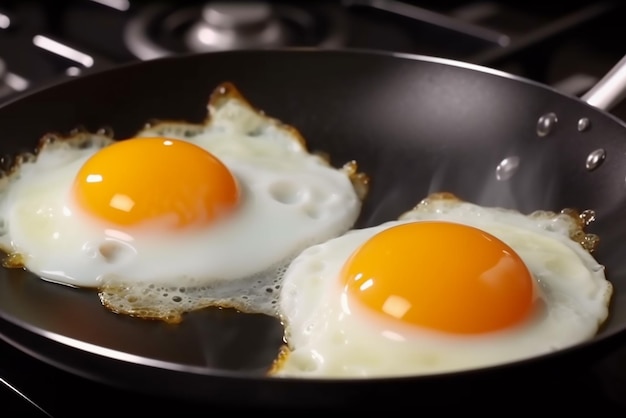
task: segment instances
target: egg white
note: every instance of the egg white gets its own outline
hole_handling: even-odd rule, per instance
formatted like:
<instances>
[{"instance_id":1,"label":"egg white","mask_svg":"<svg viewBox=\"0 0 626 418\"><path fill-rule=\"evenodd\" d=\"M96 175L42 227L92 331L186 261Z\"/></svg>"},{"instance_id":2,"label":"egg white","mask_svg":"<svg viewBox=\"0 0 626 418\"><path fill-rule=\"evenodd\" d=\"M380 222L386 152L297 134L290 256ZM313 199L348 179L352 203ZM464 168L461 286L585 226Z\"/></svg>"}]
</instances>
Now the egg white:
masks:
<instances>
[{"instance_id":1,"label":"egg white","mask_svg":"<svg viewBox=\"0 0 626 418\"><path fill-rule=\"evenodd\" d=\"M239 96L225 93L210 102L210 117L205 124L161 123L139 132L136 136L163 136L192 142L216 155L235 176L241 190L240 203L234 215L207 228L195 228L162 236L115 228L103 228L75 207L70 193L73 181L82 164L101 148L112 142L109 138L93 134L82 134L77 138L51 141L43 145L36 157L19 165L11 175L4 178L0 191L1 249L18 257L25 268L44 279L72 286L98 288L104 304L118 312L175 319L182 312L214 304L235 306L241 309L262 312L271 310L275 286L284 267L299 252L310 245L341 234L351 227L359 215L362 197L353 183L356 166L351 163L342 168L335 168L322 158L309 152L296 131L257 112ZM183 167L162 167L173 176Z\"/></svg>"},{"instance_id":2,"label":"egg white","mask_svg":"<svg viewBox=\"0 0 626 418\"><path fill-rule=\"evenodd\" d=\"M512 210L485 207L453 199L434 197L423 202L396 220L373 227L356 230L307 249L294 260L285 273L279 303L279 309L286 328L287 351L277 361L272 375L283 377L351 378L420 375L467 370L520 360L562 349L592 338L608 316L608 307L612 291L611 283L606 280L603 267L581 245L570 238L573 232L582 230L578 222L569 215L540 212L527 216ZM501 239L518 253L529 269L535 281L539 297L530 318L522 323L506 330L478 335L453 335L390 321L354 304L346 305L339 278L344 263L357 248L377 233L400 224L424 220L443 220L477 227Z\"/></svg>"}]
</instances>

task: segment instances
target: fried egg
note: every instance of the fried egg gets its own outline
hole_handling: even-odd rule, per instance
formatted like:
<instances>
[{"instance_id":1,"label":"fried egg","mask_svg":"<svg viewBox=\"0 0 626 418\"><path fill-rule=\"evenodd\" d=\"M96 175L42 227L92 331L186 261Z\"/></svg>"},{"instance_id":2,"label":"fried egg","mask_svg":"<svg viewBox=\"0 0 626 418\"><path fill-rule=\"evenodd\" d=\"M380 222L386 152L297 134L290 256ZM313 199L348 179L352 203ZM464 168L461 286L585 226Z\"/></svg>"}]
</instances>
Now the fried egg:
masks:
<instances>
[{"instance_id":1,"label":"fried egg","mask_svg":"<svg viewBox=\"0 0 626 418\"><path fill-rule=\"evenodd\" d=\"M212 93L206 124L164 122L151 125L127 140L115 140L103 135L83 133L67 138L50 136L41 143L36 153L24 156L3 179L0 189L1 248L10 255L5 265L24 267L47 281L73 286L99 289L103 304L116 312L177 322L185 312L213 305L234 307L244 311L264 312L274 310L272 293L286 264L302 249L345 232L357 220L368 177L357 172L356 162L350 161L340 168L332 167L323 157L308 151L298 131L253 109L231 84L223 84Z\"/></svg>"},{"instance_id":2,"label":"fried egg","mask_svg":"<svg viewBox=\"0 0 626 418\"><path fill-rule=\"evenodd\" d=\"M444 194L432 194L398 219L377 226L354 230L304 251L293 261L285 273L279 301L279 311L285 327L286 346L269 374L279 377L328 378L355 378L423 375L475 369L526 359L569 347L593 337L608 316L612 287L605 275L604 269L590 253L598 242L598 236L585 233L584 228L593 218L593 212L564 211L560 213L541 211L526 215L510 209L484 207Z\"/></svg>"}]
</instances>

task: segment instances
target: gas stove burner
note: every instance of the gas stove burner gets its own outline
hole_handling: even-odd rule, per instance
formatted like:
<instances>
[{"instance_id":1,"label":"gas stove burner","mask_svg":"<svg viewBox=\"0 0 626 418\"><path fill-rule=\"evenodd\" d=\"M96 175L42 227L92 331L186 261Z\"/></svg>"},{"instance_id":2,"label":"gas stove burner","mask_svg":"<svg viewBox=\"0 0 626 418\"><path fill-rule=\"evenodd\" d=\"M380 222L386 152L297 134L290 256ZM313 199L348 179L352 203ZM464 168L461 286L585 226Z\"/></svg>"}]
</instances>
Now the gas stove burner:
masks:
<instances>
[{"instance_id":1,"label":"gas stove burner","mask_svg":"<svg viewBox=\"0 0 626 418\"><path fill-rule=\"evenodd\" d=\"M127 23L124 36L127 47L138 59L147 60L181 53L297 46L309 46L327 48L343 47L345 38L345 23L340 9L329 5L273 3L263 1L249 2L223 2L209 2L203 6L195 6L183 8L164 5L143 9Z\"/></svg>"},{"instance_id":2,"label":"gas stove burner","mask_svg":"<svg viewBox=\"0 0 626 418\"><path fill-rule=\"evenodd\" d=\"M202 10L202 19L187 32L186 42L193 51L209 51L219 49L238 49L277 46L281 46L290 43L290 33L281 21L273 12L271 5L264 3L217 3L204 6Z\"/></svg>"}]
</instances>

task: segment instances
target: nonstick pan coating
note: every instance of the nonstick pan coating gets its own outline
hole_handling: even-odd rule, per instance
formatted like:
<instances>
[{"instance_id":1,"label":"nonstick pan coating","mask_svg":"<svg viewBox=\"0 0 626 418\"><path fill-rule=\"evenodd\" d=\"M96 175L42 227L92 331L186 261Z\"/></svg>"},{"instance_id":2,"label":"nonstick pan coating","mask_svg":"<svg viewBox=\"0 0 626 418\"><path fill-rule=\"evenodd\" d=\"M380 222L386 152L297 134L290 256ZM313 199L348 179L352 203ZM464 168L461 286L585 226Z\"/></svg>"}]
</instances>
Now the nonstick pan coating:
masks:
<instances>
[{"instance_id":1,"label":"nonstick pan coating","mask_svg":"<svg viewBox=\"0 0 626 418\"><path fill-rule=\"evenodd\" d=\"M18 99L0 108L1 151L8 155L33 148L39 138L49 132L67 133L79 126L91 131L110 126L118 139L129 137L151 119L203 121L210 92L221 82L231 81L254 106L300 130L311 149L329 153L335 166L354 159L373 180L357 226L370 226L397 217L431 192L446 191L481 205L510 207L525 212L540 209L557 211L565 207L596 210L597 219L587 231L599 234L601 242L595 256L603 264L615 288L610 319L593 341L549 356L485 370L426 377L356 381L315 381L267 379L262 376L282 343L282 329L278 321L261 315L246 315L220 309L192 313L178 326L115 315L101 306L95 292L49 284L17 269L0 271L0 333L3 338L36 357L77 374L125 388L186 398L230 402L240 399L258 405L327 406L347 405L377 394L402 403L400 387L434 395L451 389L460 400L465 388L493 384L527 374L565 372L613 346L626 328L626 125L605 112L539 84L483 68L434 58L362 51L282 50L278 51L243 51L184 56L138 63L59 84ZM497 164L509 157L519 158L519 168L509 180L497 180ZM538 133L538 119L552 112L558 120L545 136ZM603 149L600 166L591 170L586 167L589 154ZM589 128L579 131L579 119L589 118Z\"/></svg>"}]
</instances>

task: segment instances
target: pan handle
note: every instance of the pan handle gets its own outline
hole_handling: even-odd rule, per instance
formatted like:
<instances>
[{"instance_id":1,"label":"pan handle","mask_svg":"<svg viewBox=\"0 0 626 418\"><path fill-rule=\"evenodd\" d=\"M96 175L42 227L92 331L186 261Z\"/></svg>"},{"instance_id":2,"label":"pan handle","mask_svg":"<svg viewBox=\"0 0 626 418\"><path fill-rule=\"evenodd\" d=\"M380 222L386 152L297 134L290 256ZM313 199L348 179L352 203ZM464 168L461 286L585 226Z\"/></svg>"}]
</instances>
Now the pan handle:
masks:
<instances>
[{"instance_id":1,"label":"pan handle","mask_svg":"<svg viewBox=\"0 0 626 418\"><path fill-rule=\"evenodd\" d=\"M581 97L582 100L593 106L602 110L609 110L620 102L626 95L626 56L624 56L600 81Z\"/></svg>"}]
</instances>

